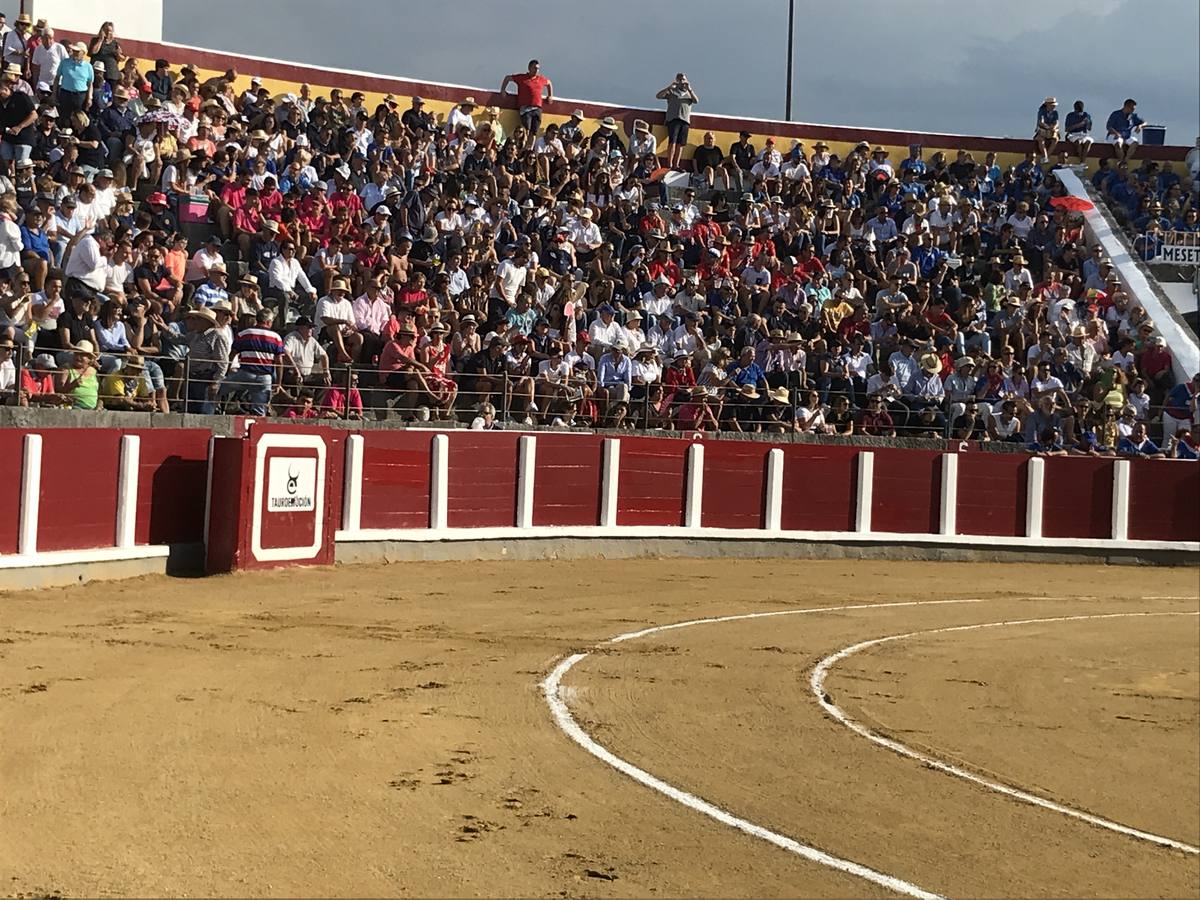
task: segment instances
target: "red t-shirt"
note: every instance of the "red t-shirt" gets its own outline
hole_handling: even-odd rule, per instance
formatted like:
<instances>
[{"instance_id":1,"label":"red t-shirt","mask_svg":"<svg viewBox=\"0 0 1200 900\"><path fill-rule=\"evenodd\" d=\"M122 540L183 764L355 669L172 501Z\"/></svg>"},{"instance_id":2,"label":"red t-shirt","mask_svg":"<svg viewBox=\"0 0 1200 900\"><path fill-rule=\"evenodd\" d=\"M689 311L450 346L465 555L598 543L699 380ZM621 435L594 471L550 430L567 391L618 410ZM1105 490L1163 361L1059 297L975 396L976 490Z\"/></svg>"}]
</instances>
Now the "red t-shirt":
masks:
<instances>
[{"instance_id":1,"label":"red t-shirt","mask_svg":"<svg viewBox=\"0 0 1200 900\"><path fill-rule=\"evenodd\" d=\"M549 83L549 79L539 73L531 75L527 72L510 76L512 81L517 85L517 101L519 107L536 107L541 108L543 104L543 93L545 88Z\"/></svg>"}]
</instances>

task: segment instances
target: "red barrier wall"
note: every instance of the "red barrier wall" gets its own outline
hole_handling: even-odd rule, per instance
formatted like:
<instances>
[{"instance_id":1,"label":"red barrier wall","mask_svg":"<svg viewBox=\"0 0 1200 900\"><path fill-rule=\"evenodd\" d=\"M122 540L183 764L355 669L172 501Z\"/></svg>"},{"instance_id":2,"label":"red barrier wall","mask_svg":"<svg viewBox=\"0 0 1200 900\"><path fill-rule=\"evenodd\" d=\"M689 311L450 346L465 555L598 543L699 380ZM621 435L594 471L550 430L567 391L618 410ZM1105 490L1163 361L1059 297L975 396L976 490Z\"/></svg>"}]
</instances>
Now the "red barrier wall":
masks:
<instances>
[{"instance_id":1,"label":"red barrier wall","mask_svg":"<svg viewBox=\"0 0 1200 900\"><path fill-rule=\"evenodd\" d=\"M140 438L140 453L135 541L141 544L165 544L202 541L210 432L204 429L189 429L167 430L146 429L135 432Z\"/></svg>"},{"instance_id":2,"label":"red barrier wall","mask_svg":"<svg viewBox=\"0 0 1200 900\"><path fill-rule=\"evenodd\" d=\"M1050 457L1045 460L1045 473L1043 533L1044 537L1109 538L1112 532L1113 459Z\"/></svg>"},{"instance_id":3,"label":"red barrier wall","mask_svg":"<svg viewBox=\"0 0 1200 900\"><path fill-rule=\"evenodd\" d=\"M1150 460L1132 460L1131 465L1128 537L1135 540L1200 540L1200 466L1193 464L1164 464Z\"/></svg>"},{"instance_id":4,"label":"red barrier wall","mask_svg":"<svg viewBox=\"0 0 1200 900\"><path fill-rule=\"evenodd\" d=\"M883 532L920 533L937 533L939 524L941 469L941 453L935 451L883 449L875 451L872 514L872 530Z\"/></svg>"},{"instance_id":5,"label":"red barrier wall","mask_svg":"<svg viewBox=\"0 0 1200 900\"><path fill-rule=\"evenodd\" d=\"M857 480L856 469L859 447L792 445L783 447L785 460L780 523L783 530L853 531L855 527Z\"/></svg>"},{"instance_id":6,"label":"red barrier wall","mask_svg":"<svg viewBox=\"0 0 1200 900\"><path fill-rule=\"evenodd\" d=\"M686 471L686 457L689 445L687 441L637 437L622 437L620 448L620 472L618 484L617 524L636 526L679 526L683 524Z\"/></svg>"},{"instance_id":7,"label":"red barrier wall","mask_svg":"<svg viewBox=\"0 0 1200 900\"><path fill-rule=\"evenodd\" d=\"M759 528L763 526L766 461L771 445L757 443L706 441L705 446L705 474L701 522L702 527L737 528Z\"/></svg>"},{"instance_id":8,"label":"red barrier wall","mask_svg":"<svg viewBox=\"0 0 1200 900\"><path fill-rule=\"evenodd\" d=\"M1027 499L1027 480L1028 458L1017 454L968 453L958 454L957 527L958 533L970 535L1024 536Z\"/></svg>"},{"instance_id":9,"label":"red barrier wall","mask_svg":"<svg viewBox=\"0 0 1200 900\"><path fill-rule=\"evenodd\" d=\"M365 528L428 528L430 524L430 481L432 436L429 432L411 431L372 431L364 433L361 526Z\"/></svg>"},{"instance_id":10,"label":"red barrier wall","mask_svg":"<svg viewBox=\"0 0 1200 900\"><path fill-rule=\"evenodd\" d=\"M42 479L39 486L38 553L116 547L121 438L125 433L139 436L138 490L126 497L135 514L134 544L194 542L203 539L210 432L203 429L42 429ZM253 424L243 437L218 439L223 471L214 473L210 542L231 568L331 561L332 535L341 523L346 431ZM872 532L937 534L944 452L784 444L780 526L786 531L854 531L859 456L868 451L874 456ZM432 449L437 431L364 431L359 525L365 529L406 530L430 527ZM446 519L450 528L515 527L520 432L448 432ZM544 433L534 436L532 525L544 527L591 527L599 524L603 485L604 435ZM671 527L684 525L689 440L632 435L620 437L616 525ZM1023 454L957 453L957 532L967 540L1024 536L1029 458ZM1173 461L1130 461L1128 538L1135 541L1200 541L1200 465ZM1110 458L1045 458L1042 533L1049 543L1058 538L1107 540L1111 536L1114 460ZM755 529L764 527L767 461L776 444L705 440L701 525L706 528ZM0 454L9 464L10 490L0 493L0 555L18 552L24 430L0 430ZM293 511L294 496L272 501L292 472L256 473L275 459L303 466L307 458L325 459L318 518Z\"/></svg>"},{"instance_id":11,"label":"red barrier wall","mask_svg":"<svg viewBox=\"0 0 1200 900\"><path fill-rule=\"evenodd\" d=\"M12 430L0 431L0 460L4 461L8 484L4 490L0 491L0 555L10 555L18 552L20 513L21 477L23 462L23 451L24 433Z\"/></svg>"},{"instance_id":12,"label":"red barrier wall","mask_svg":"<svg viewBox=\"0 0 1200 900\"><path fill-rule=\"evenodd\" d=\"M590 526L599 524L602 445L602 437L595 435L542 434L537 436L533 512L533 526Z\"/></svg>"},{"instance_id":13,"label":"red barrier wall","mask_svg":"<svg viewBox=\"0 0 1200 900\"><path fill-rule=\"evenodd\" d=\"M447 522L449 527L513 527L516 523L517 448L520 434L505 432L450 432L449 437L449 472Z\"/></svg>"},{"instance_id":14,"label":"red barrier wall","mask_svg":"<svg viewBox=\"0 0 1200 900\"><path fill-rule=\"evenodd\" d=\"M116 538L117 474L121 431L110 429L79 431L72 428L41 431L43 441L38 539L38 551L50 551L114 546Z\"/></svg>"}]
</instances>

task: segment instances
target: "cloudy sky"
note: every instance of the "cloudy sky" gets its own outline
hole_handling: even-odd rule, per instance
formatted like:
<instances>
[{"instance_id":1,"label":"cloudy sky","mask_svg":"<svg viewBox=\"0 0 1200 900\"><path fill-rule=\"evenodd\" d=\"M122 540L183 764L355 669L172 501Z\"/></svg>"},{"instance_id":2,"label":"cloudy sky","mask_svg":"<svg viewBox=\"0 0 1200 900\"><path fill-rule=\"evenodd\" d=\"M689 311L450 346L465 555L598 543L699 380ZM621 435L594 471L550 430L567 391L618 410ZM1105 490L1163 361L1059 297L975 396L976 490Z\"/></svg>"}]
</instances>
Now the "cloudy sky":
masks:
<instances>
[{"instance_id":1,"label":"cloudy sky","mask_svg":"<svg viewBox=\"0 0 1200 900\"><path fill-rule=\"evenodd\" d=\"M1166 125L1170 144L1191 144L1200 130L1200 6L1195 0L983 0L908 0L903 4L850 0L797 4L793 118L805 122L1021 137L1031 136L1035 109L1046 94L1056 95L1064 112L1075 99L1084 99L1102 131L1103 118L1128 95L1139 100L1139 111L1149 122ZM559 96L642 106L658 106L652 96L680 70L686 71L702 100L699 111L769 118L783 118L787 4L781 0L688 0L617 0L547 3L542 0L460 0L425 5L398 0L342 0L335 4L312 0L165 0L165 38L182 43L326 66L492 88L532 57L539 57Z\"/></svg>"}]
</instances>

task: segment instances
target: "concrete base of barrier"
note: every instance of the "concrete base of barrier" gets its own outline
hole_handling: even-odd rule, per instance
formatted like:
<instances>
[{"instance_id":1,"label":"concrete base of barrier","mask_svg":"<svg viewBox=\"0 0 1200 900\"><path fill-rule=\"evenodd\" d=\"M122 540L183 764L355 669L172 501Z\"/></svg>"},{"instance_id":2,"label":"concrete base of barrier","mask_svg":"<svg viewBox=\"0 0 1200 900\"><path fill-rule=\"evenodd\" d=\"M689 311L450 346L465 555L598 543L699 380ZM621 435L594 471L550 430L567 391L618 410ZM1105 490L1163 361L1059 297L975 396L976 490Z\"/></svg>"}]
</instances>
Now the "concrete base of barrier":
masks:
<instances>
[{"instance_id":1,"label":"concrete base of barrier","mask_svg":"<svg viewBox=\"0 0 1200 900\"><path fill-rule=\"evenodd\" d=\"M67 586L94 581L116 580L168 572L169 547L144 547L135 549L142 551L131 557L129 551L105 550L39 554L38 558L25 560L20 557L7 557L0 569L0 590L24 590ZM117 558L118 552L125 558Z\"/></svg>"},{"instance_id":2,"label":"concrete base of barrier","mask_svg":"<svg viewBox=\"0 0 1200 900\"><path fill-rule=\"evenodd\" d=\"M920 560L959 562L1031 562L1139 565L1198 565L1200 552L1184 550L1118 550L1106 548L1000 548L984 546L972 548L923 543L814 542L709 538L603 538L533 537L508 539L425 541L367 541L339 542L336 546L336 561L340 564L367 564L459 560L629 559L662 557Z\"/></svg>"},{"instance_id":3,"label":"concrete base of barrier","mask_svg":"<svg viewBox=\"0 0 1200 900\"><path fill-rule=\"evenodd\" d=\"M112 581L151 575L164 575L191 577L203 575L203 544L188 543L168 546L144 546L127 550L107 549L39 554L34 560L8 556L0 561L0 591L16 591L69 586L96 581Z\"/></svg>"}]
</instances>

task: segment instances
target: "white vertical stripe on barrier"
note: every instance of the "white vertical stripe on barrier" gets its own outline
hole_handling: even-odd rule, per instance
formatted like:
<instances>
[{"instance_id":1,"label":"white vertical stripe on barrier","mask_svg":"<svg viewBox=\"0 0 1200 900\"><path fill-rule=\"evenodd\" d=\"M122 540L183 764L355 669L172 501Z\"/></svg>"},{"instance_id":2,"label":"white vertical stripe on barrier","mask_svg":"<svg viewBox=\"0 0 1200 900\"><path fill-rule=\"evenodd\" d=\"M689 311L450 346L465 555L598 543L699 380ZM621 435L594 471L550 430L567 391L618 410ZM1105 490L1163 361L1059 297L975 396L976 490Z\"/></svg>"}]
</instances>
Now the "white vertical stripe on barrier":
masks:
<instances>
[{"instance_id":1,"label":"white vertical stripe on barrier","mask_svg":"<svg viewBox=\"0 0 1200 900\"><path fill-rule=\"evenodd\" d=\"M620 439L605 439L603 447L600 523L604 527L616 527L617 521L620 456Z\"/></svg>"},{"instance_id":2,"label":"white vertical stripe on barrier","mask_svg":"<svg viewBox=\"0 0 1200 900\"><path fill-rule=\"evenodd\" d=\"M1123 541L1128 539L1130 470L1130 460L1117 460L1114 465L1113 479L1112 516L1111 536L1113 540Z\"/></svg>"},{"instance_id":3,"label":"white vertical stripe on barrier","mask_svg":"<svg viewBox=\"0 0 1200 900\"><path fill-rule=\"evenodd\" d=\"M364 458L364 438L360 435L349 435L346 441L341 529L348 531L358 531L361 527L361 514Z\"/></svg>"},{"instance_id":4,"label":"white vertical stripe on barrier","mask_svg":"<svg viewBox=\"0 0 1200 900\"><path fill-rule=\"evenodd\" d=\"M217 437L210 436L207 443L207 455L203 537L206 553L206 563L207 561L207 551L210 541L210 532L212 501L212 489L214 470L215 448Z\"/></svg>"},{"instance_id":5,"label":"white vertical stripe on barrier","mask_svg":"<svg viewBox=\"0 0 1200 900\"><path fill-rule=\"evenodd\" d=\"M1025 526L1025 536L1032 538L1041 538L1043 525L1045 464L1043 459L1038 457L1032 457L1028 460L1026 509Z\"/></svg>"},{"instance_id":6,"label":"white vertical stripe on barrier","mask_svg":"<svg viewBox=\"0 0 1200 900\"><path fill-rule=\"evenodd\" d=\"M118 477L118 485L116 519L116 546L120 548L134 547L137 519L137 501L140 459L140 437L136 435L125 435L121 437Z\"/></svg>"},{"instance_id":7,"label":"white vertical stripe on barrier","mask_svg":"<svg viewBox=\"0 0 1200 900\"><path fill-rule=\"evenodd\" d=\"M448 516L448 436L444 434L437 434L432 438L430 495L430 527L435 530L447 528Z\"/></svg>"},{"instance_id":8,"label":"white vertical stripe on barrier","mask_svg":"<svg viewBox=\"0 0 1200 900\"><path fill-rule=\"evenodd\" d=\"M939 533L943 535L955 535L957 526L958 470L958 453L946 453L942 458L940 493Z\"/></svg>"},{"instance_id":9,"label":"white vertical stripe on barrier","mask_svg":"<svg viewBox=\"0 0 1200 900\"><path fill-rule=\"evenodd\" d=\"M684 526L690 528L701 528L702 515L704 472L704 444L694 443L689 448L687 458L686 493L685 497Z\"/></svg>"},{"instance_id":10,"label":"white vertical stripe on barrier","mask_svg":"<svg viewBox=\"0 0 1200 900\"><path fill-rule=\"evenodd\" d=\"M537 438L533 434L520 437L518 462L516 524L517 528L530 528L533 524L534 492L536 473L536 450Z\"/></svg>"},{"instance_id":11,"label":"white vertical stripe on barrier","mask_svg":"<svg viewBox=\"0 0 1200 900\"><path fill-rule=\"evenodd\" d=\"M23 443L23 454L18 545L18 553L24 556L30 556L37 553L37 536L39 519L42 453L42 436L38 434L26 434Z\"/></svg>"},{"instance_id":12,"label":"white vertical stripe on barrier","mask_svg":"<svg viewBox=\"0 0 1200 900\"><path fill-rule=\"evenodd\" d=\"M781 527L781 514L785 455L781 448L776 448L769 451L766 464L766 482L765 515L764 527L770 531L779 531Z\"/></svg>"},{"instance_id":13,"label":"white vertical stripe on barrier","mask_svg":"<svg viewBox=\"0 0 1200 900\"><path fill-rule=\"evenodd\" d=\"M855 530L859 533L869 533L872 529L873 484L874 476L874 456L872 451L863 451L858 454L857 461L856 507Z\"/></svg>"}]
</instances>

